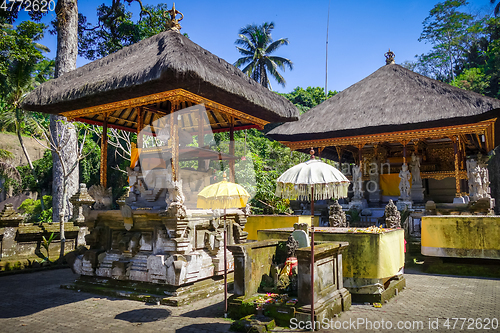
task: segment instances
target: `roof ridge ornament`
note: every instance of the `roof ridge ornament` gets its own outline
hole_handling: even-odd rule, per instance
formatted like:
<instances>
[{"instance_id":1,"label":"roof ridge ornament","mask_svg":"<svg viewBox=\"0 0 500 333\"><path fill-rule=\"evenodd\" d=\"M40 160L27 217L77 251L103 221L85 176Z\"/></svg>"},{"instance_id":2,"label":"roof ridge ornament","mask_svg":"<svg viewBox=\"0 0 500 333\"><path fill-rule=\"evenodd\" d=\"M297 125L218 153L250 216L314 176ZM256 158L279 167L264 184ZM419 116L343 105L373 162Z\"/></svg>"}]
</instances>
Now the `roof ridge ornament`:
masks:
<instances>
[{"instance_id":1,"label":"roof ridge ornament","mask_svg":"<svg viewBox=\"0 0 500 333\"><path fill-rule=\"evenodd\" d=\"M164 18L167 20L166 27L166 31L171 30L178 32L180 32L181 26L179 23L184 17L184 16L180 11L176 10L174 2L171 9L169 10L164 11L163 14ZM175 18L178 14L182 16L178 19ZM166 16L167 12L169 15L169 17Z\"/></svg>"},{"instance_id":2,"label":"roof ridge ornament","mask_svg":"<svg viewBox=\"0 0 500 333\"><path fill-rule=\"evenodd\" d=\"M389 48L389 51L384 54L384 55L386 58L386 65L395 64L395 59L394 61L395 55Z\"/></svg>"}]
</instances>

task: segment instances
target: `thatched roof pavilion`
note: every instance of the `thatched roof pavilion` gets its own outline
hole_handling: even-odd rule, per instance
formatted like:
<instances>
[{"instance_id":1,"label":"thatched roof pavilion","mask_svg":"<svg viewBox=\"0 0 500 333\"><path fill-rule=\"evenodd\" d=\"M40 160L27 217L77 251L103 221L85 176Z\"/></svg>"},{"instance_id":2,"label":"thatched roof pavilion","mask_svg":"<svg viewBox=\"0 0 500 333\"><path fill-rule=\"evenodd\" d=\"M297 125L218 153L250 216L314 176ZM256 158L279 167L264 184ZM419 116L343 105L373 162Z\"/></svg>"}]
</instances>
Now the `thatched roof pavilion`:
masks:
<instances>
[{"instance_id":1,"label":"thatched roof pavilion","mask_svg":"<svg viewBox=\"0 0 500 333\"><path fill-rule=\"evenodd\" d=\"M422 178L442 179L455 176L457 180L457 191L459 191L458 179L466 179L465 160L467 156L479 153L486 154L500 143L495 126L500 108L499 100L454 87L418 74L390 62L375 72L302 115L299 121L281 125L269 132L269 136L296 150L307 152L312 147L319 148L322 157L345 162L372 161L375 155L381 160L400 158L406 163L406 150L411 148L422 160ZM453 155L458 159L458 167L454 168ZM397 173L400 169L394 169L392 173ZM369 178L365 171L365 178ZM384 152L382 157L380 151Z\"/></svg>"},{"instance_id":2,"label":"thatched roof pavilion","mask_svg":"<svg viewBox=\"0 0 500 333\"><path fill-rule=\"evenodd\" d=\"M235 67L204 49L176 31L170 30L134 44L108 56L85 65L56 79L46 82L29 94L23 102L23 109L63 115L71 119L77 119L93 123L102 123L104 112L109 114L108 126L132 130L137 130L137 109L141 106L148 107L144 115L144 123L148 123L157 108L165 113L170 110L170 101L176 99L187 105L204 103L212 112L212 125L216 128L224 127L227 122L223 115L233 112L236 118L236 127L252 124L262 126L269 122L293 121L298 119L298 110L286 99L260 85Z\"/></svg>"},{"instance_id":3,"label":"thatched roof pavilion","mask_svg":"<svg viewBox=\"0 0 500 333\"><path fill-rule=\"evenodd\" d=\"M196 135L210 130L214 132L239 130L249 128L261 128L271 122L284 122L297 120L299 113L295 106L286 99L262 86L229 63L209 52L175 30L169 30L122 49L115 53L85 65L39 86L24 99L22 107L27 110L61 115L73 120L104 126L104 131L108 127L137 132L162 117L177 111L200 104L204 105L209 124L200 124L197 118L185 113L178 121L183 131ZM107 150L103 145L103 160ZM100 180L105 185L105 175Z\"/></svg>"}]
</instances>

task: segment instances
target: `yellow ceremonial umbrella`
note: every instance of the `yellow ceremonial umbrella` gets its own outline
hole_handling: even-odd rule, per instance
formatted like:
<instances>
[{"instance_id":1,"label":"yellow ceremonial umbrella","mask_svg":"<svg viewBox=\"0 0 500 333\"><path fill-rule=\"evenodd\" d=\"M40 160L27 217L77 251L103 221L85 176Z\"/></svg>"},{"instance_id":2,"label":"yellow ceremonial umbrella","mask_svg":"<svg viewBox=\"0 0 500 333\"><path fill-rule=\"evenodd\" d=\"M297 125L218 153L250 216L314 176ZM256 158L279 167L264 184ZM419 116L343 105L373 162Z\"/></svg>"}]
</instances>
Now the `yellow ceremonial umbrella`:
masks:
<instances>
[{"instance_id":1,"label":"yellow ceremonial umbrella","mask_svg":"<svg viewBox=\"0 0 500 333\"><path fill-rule=\"evenodd\" d=\"M224 209L224 284L225 316L227 317L228 304L227 301L227 263L226 252L227 248L226 225L226 208L238 208L245 207L250 196L246 190L241 185L227 181L225 172L223 181L205 187L198 195L197 204L197 208L210 209Z\"/></svg>"}]
</instances>

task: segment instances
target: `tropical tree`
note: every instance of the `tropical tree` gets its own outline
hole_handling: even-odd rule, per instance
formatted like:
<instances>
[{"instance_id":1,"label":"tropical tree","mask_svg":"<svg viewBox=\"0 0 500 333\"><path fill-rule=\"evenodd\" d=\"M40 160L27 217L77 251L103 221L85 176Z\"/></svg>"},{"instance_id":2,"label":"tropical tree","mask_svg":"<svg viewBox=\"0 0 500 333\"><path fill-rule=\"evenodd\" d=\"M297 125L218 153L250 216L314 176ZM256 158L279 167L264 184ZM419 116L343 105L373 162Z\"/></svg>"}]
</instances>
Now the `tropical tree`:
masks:
<instances>
[{"instance_id":1,"label":"tropical tree","mask_svg":"<svg viewBox=\"0 0 500 333\"><path fill-rule=\"evenodd\" d=\"M38 43L43 36L45 25L27 21L21 23L14 29L8 25L2 25L2 32L5 37L0 44L0 58L2 59L0 71L0 97L1 102L0 129L13 130L16 134L33 176L37 180L34 167L23 140L23 134L37 134L39 127L37 116L33 113L25 111L19 106L27 94L39 84L51 77L53 62L45 59L41 53L49 51L46 47Z\"/></svg>"},{"instance_id":2,"label":"tropical tree","mask_svg":"<svg viewBox=\"0 0 500 333\"><path fill-rule=\"evenodd\" d=\"M475 21L473 16L460 11L459 8L468 4L466 0L447 0L443 2L436 4L430 12L428 17L423 22L424 28L418 41L430 42L433 46L430 52L419 57L420 72L437 79L449 82L455 78L455 71L466 51L474 42L477 38L480 31L481 22Z\"/></svg>"},{"instance_id":3,"label":"tropical tree","mask_svg":"<svg viewBox=\"0 0 500 333\"><path fill-rule=\"evenodd\" d=\"M285 68L293 69L293 64L289 59L272 55L280 46L289 44L288 38L282 38L273 42L271 33L274 28L274 22L269 23L267 22L259 26L255 25L248 25L240 29L239 34L239 38L235 41L236 47L243 56L234 63L234 66L239 67L245 66L242 71L267 88L271 89L271 85L268 76L268 72L281 86L285 87L286 82L282 75L278 72L278 68L285 72Z\"/></svg>"},{"instance_id":4,"label":"tropical tree","mask_svg":"<svg viewBox=\"0 0 500 333\"><path fill-rule=\"evenodd\" d=\"M98 24L95 26L89 23L84 15L79 14L78 41L79 55L84 57L90 60L94 60L115 52L126 46L133 44L141 40L152 36L164 31L168 20L168 14L164 15L168 9L166 4L159 4L156 6L142 5L141 1L137 1L140 6L139 20L134 23L132 19L133 13L127 10L124 4L118 0L113 0L111 6L103 4L97 8Z\"/></svg>"},{"instance_id":5,"label":"tropical tree","mask_svg":"<svg viewBox=\"0 0 500 333\"><path fill-rule=\"evenodd\" d=\"M498 14L500 11L500 0L496 5L494 9L494 15L497 16L498 16ZM496 4L494 3L497 2L497 0L490 0L491 5L492 4Z\"/></svg>"}]
</instances>

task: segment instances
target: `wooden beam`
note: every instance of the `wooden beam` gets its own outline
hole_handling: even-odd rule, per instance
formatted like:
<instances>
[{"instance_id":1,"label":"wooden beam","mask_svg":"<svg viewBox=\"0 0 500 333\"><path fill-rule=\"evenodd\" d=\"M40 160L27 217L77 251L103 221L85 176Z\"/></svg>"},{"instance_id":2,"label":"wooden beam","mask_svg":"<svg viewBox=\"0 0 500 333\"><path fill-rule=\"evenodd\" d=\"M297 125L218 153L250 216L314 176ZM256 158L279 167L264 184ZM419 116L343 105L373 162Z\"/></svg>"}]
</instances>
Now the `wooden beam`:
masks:
<instances>
[{"instance_id":1,"label":"wooden beam","mask_svg":"<svg viewBox=\"0 0 500 333\"><path fill-rule=\"evenodd\" d=\"M234 118L233 116L229 116L230 129L229 148L229 155L234 156L235 152L234 131ZM235 182L235 162L233 159L229 161L230 181L231 182Z\"/></svg>"},{"instance_id":2,"label":"wooden beam","mask_svg":"<svg viewBox=\"0 0 500 333\"><path fill-rule=\"evenodd\" d=\"M101 153L100 176L100 184L105 188L107 188L107 156L108 138L107 134L108 124L108 116L106 113L102 115L104 119L103 121L101 141Z\"/></svg>"}]
</instances>

